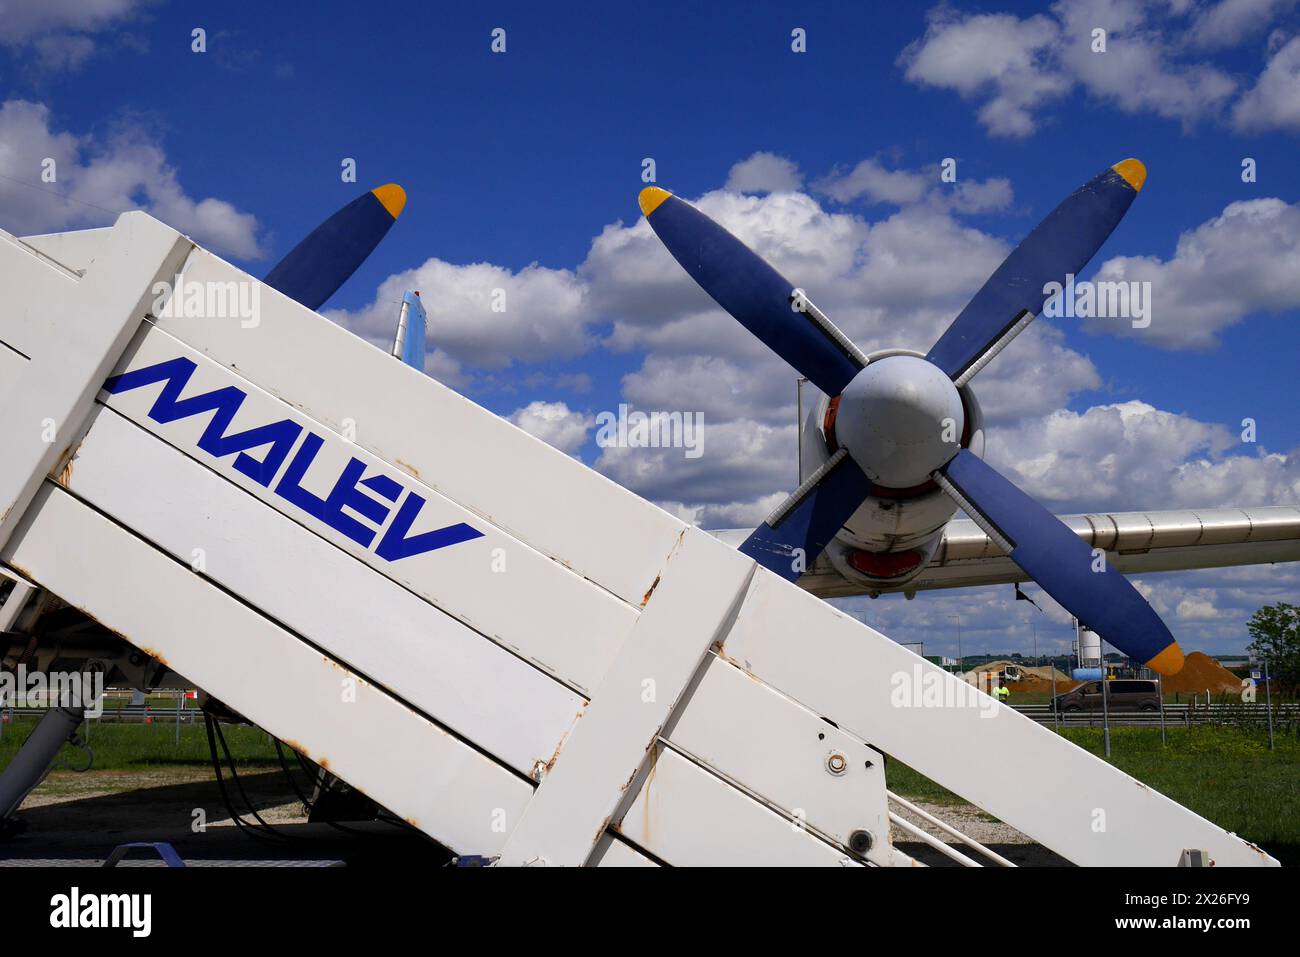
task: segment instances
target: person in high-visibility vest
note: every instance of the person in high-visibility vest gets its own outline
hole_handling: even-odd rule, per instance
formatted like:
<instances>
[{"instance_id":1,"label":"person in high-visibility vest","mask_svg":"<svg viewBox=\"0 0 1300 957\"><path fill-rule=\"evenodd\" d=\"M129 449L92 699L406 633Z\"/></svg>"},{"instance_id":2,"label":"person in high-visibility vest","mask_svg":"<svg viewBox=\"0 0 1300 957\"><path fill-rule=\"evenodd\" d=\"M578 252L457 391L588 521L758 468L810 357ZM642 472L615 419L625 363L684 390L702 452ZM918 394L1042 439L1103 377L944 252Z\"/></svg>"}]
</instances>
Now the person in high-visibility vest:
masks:
<instances>
[{"instance_id":1,"label":"person in high-visibility vest","mask_svg":"<svg viewBox=\"0 0 1300 957\"><path fill-rule=\"evenodd\" d=\"M994 691L994 697L999 701L1005 703L1009 700L1010 690L1006 685L999 685Z\"/></svg>"}]
</instances>

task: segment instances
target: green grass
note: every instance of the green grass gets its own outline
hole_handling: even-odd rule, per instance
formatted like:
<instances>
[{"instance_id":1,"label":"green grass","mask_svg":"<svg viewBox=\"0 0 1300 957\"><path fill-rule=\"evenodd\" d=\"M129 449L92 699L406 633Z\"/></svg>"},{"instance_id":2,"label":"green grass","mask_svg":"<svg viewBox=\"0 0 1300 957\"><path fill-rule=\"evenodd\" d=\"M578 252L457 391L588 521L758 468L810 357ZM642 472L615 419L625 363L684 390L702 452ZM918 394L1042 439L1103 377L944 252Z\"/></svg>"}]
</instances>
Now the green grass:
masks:
<instances>
[{"instance_id":1,"label":"green grass","mask_svg":"<svg viewBox=\"0 0 1300 957\"><path fill-rule=\"evenodd\" d=\"M1159 729L1123 727L1111 729L1113 765L1220 826L1263 847L1284 863L1300 865L1300 737L1293 732L1276 734L1274 750L1269 751L1266 730L1206 725L1168 728L1168 746L1162 746ZM961 799L900 762L890 760L887 772L888 787L904 797L940 804L960 803ZM1101 758L1104 751L1102 729L1072 728L1063 730L1061 735Z\"/></svg>"},{"instance_id":2,"label":"green grass","mask_svg":"<svg viewBox=\"0 0 1300 957\"><path fill-rule=\"evenodd\" d=\"M890 758L886 766L886 784L890 790L907 799L942 805L953 805L966 803L962 798L931 780L900 761Z\"/></svg>"},{"instance_id":3,"label":"green grass","mask_svg":"<svg viewBox=\"0 0 1300 957\"><path fill-rule=\"evenodd\" d=\"M1266 730L1213 726L1168 729L1168 747L1162 747L1158 729L1112 728L1112 764L1220 826L1262 846L1287 863L1300 863L1300 737L1293 733L1275 734L1275 749L1269 750ZM1104 752L1101 729L1074 728L1063 732L1071 741L1099 756Z\"/></svg>"},{"instance_id":4,"label":"green grass","mask_svg":"<svg viewBox=\"0 0 1300 957\"><path fill-rule=\"evenodd\" d=\"M1167 747L1162 747L1158 728L1112 728L1112 764L1226 829L1262 846L1285 863L1300 864L1300 738L1294 731L1277 733L1275 750L1269 751L1264 729L1206 725L1193 727L1169 726ZM172 766L206 767L209 763L207 739L203 724L182 725L180 743L175 742L175 724L160 713L152 725L133 723L92 723L89 742L95 753L94 767L103 770L125 770ZM962 803L961 799L901 762L890 759L887 772L889 787L904 797L942 805ZM279 765L271 739L258 728L223 725L226 738L239 766L274 767ZM0 768L8 763L34 725L35 719L21 717L4 726L0 746ZM1100 757L1103 749L1101 728L1070 728L1060 732L1070 740ZM79 752L67 746L61 756L65 766L78 768L85 762ZM990 756L991 763L1007 756Z\"/></svg>"},{"instance_id":5,"label":"green grass","mask_svg":"<svg viewBox=\"0 0 1300 957\"><path fill-rule=\"evenodd\" d=\"M210 766L209 751L205 728L200 718L195 724L182 724L179 746L176 741L175 721L163 715L156 715L154 724L91 722L89 732L89 744L94 754L94 768L101 770L126 770L165 766ZM223 733L238 766L278 766L274 745L264 731L253 727L222 725ZM4 725L0 746L0 767L6 766L34 726L36 719L23 717ZM83 768L86 761L79 750L66 745L60 756L60 767Z\"/></svg>"}]
</instances>

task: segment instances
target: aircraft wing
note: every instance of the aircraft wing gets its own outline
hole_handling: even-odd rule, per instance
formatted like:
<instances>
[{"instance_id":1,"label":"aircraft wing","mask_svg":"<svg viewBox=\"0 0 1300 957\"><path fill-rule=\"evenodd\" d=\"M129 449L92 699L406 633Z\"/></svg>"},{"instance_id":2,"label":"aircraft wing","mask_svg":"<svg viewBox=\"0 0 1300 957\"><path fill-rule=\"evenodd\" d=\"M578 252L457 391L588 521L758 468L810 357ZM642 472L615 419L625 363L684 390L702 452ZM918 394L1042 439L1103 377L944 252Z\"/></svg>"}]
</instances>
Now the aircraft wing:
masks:
<instances>
[{"instance_id":1,"label":"aircraft wing","mask_svg":"<svg viewBox=\"0 0 1300 957\"><path fill-rule=\"evenodd\" d=\"M1109 562L1127 574L1300 561L1300 508L1285 506L1104 513L1060 516L1061 520L1091 547L1104 548ZM888 592L1003 584L1030 580L972 520L957 518L948 524L933 560L919 576L901 587L881 589ZM840 576L824 555L797 584L820 597L843 597L867 593L865 588ZM725 530L712 533L735 546L746 538L749 530Z\"/></svg>"}]
</instances>

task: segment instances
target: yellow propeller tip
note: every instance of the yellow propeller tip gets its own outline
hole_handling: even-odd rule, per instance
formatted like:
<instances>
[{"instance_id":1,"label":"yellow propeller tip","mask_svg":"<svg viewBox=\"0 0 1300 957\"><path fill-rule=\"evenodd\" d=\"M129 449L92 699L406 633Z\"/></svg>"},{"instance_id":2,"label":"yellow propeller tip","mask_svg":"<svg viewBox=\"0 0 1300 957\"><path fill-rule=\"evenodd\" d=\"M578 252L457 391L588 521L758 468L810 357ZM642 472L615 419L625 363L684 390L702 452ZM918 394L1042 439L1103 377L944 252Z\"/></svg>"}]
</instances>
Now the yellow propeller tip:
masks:
<instances>
[{"instance_id":1,"label":"yellow propeller tip","mask_svg":"<svg viewBox=\"0 0 1300 957\"><path fill-rule=\"evenodd\" d=\"M1136 191L1140 191L1144 184L1147 173L1146 168L1142 162L1135 158L1128 158L1116 164L1111 168L1117 173Z\"/></svg>"},{"instance_id":2,"label":"yellow propeller tip","mask_svg":"<svg viewBox=\"0 0 1300 957\"><path fill-rule=\"evenodd\" d=\"M406 192L402 187L394 183L390 183L376 188L372 190L373 195L378 199L395 221L402 212L406 203Z\"/></svg>"},{"instance_id":3,"label":"yellow propeller tip","mask_svg":"<svg viewBox=\"0 0 1300 957\"><path fill-rule=\"evenodd\" d=\"M1172 642L1147 662L1147 666L1164 676L1171 676L1177 674L1184 666L1184 655L1176 641Z\"/></svg>"},{"instance_id":4,"label":"yellow propeller tip","mask_svg":"<svg viewBox=\"0 0 1300 957\"><path fill-rule=\"evenodd\" d=\"M648 217L668 198L673 194L656 186L648 186L639 193L638 202L644 216Z\"/></svg>"}]
</instances>

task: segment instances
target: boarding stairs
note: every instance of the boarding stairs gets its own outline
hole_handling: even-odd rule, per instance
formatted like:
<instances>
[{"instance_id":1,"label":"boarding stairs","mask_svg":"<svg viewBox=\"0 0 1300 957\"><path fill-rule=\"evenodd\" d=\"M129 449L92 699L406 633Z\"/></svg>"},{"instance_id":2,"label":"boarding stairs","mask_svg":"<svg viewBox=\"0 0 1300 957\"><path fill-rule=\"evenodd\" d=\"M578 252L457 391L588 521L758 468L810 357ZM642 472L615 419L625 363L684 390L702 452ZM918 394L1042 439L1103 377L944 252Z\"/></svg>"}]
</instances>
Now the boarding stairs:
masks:
<instances>
[{"instance_id":1,"label":"boarding stairs","mask_svg":"<svg viewBox=\"0 0 1300 957\"><path fill-rule=\"evenodd\" d=\"M915 865L890 836L902 800L886 791L886 759L902 762L1072 862L1087 865L1177 865L1186 850L1203 850L1218 866L1276 864L1264 853L748 559L239 270L153 218L135 211L108 228L22 239L0 233L0 561L23 595L52 593L450 849L508 865ZM230 304L251 291L257 315L230 315ZM934 843L980 851L939 826Z\"/></svg>"}]
</instances>

